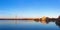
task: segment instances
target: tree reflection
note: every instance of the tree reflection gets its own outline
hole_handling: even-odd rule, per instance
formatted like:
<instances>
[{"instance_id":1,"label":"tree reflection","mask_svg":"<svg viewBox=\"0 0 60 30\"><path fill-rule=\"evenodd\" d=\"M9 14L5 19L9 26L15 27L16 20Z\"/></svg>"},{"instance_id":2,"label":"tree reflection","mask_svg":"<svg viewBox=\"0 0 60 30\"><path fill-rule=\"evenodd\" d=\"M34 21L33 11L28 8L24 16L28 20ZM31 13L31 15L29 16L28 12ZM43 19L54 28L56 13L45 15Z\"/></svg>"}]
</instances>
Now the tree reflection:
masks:
<instances>
[{"instance_id":1,"label":"tree reflection","mask_svg":"<svg viewBox=\"0 0 60 30\"><path fill-rule=\"evenodd\" d=\"M58 20L54 23L60 28L60 20Z\"/></svg>"}]
</instances>

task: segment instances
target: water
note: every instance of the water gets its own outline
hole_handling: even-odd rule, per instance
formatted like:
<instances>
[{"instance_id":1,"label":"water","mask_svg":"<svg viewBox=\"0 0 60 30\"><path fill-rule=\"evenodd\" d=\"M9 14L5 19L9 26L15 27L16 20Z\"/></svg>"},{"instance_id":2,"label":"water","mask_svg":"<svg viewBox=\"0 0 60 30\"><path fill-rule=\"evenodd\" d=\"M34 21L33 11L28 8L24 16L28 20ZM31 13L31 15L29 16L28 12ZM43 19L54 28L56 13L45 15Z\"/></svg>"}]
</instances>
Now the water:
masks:
<instances>
[{"instance_id":1,"label":"water","mask_svg":"<svg viewBox=\"0 0 60 30\"><path fill-rule=\"evenodd\" d=\"M0 20L0 30L60 30L60 22L58 21L42 21L30 20Z\"/></svg>"}]
</instances>

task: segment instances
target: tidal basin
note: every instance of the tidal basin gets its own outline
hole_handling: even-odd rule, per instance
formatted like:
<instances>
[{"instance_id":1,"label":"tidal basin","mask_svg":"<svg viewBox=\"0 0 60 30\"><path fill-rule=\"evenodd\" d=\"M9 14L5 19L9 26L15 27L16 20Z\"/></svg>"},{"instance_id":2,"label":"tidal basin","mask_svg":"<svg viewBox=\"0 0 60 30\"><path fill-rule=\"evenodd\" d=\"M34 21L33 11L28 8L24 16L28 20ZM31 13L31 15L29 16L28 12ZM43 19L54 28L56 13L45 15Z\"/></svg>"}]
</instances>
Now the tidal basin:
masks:
<instances>
[{"instance_id":1,"label":"tidal basin","mask_svg":"<svg viewBox=\"0 0 60 30\"><path fill-rule=\"evenodd\" d=\"M49 21L45 21L33 20L0 20L0 30L60 30L60 22L58 21L52 21L54 20Z\"/></svg>"}]
</instances>

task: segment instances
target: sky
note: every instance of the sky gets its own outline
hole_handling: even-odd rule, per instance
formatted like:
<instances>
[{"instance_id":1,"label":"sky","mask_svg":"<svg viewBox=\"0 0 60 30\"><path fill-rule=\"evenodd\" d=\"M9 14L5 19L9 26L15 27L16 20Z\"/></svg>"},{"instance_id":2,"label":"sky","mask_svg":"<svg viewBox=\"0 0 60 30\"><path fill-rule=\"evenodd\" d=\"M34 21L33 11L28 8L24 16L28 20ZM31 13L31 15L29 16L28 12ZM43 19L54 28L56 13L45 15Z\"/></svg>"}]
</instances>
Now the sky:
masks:
<instances>
[{"instance_id":1,"label":"sky","mask_svg":"<svg viewBox=\"0 0 60 30\"><path fill-rule=\"evenodd\" d=\"M32 17L40 17L44 16L51 17L56 17L60 15L60 0L0 0L0 17L17 17L15 16L22 18L27 17L25 18Z\"/></svg>"}]
</instances>

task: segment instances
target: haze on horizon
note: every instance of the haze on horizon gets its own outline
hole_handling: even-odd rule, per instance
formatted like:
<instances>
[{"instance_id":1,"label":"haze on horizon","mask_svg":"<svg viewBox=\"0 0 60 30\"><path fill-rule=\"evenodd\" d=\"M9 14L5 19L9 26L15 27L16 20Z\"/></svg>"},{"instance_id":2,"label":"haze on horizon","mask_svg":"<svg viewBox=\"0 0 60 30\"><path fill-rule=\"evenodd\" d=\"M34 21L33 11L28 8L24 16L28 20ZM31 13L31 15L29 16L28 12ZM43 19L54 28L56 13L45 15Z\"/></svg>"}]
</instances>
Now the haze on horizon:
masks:
<instances>
[{"instance_id":1,"label":"haze on horizon","mask_svg":"<svg viewBox=\"0 0 60 30\"><path fill-rule=\"evenodd\" d=\"M0 0L0 18L3 17L1 18L6 17L12 17L10 18L15 17L16 17L16 16L21 18L26 17L26 18L29 17L40 17L44 16L51 17L56 17L60 15L60 0Z\"/></svg>"}]
</instances>

